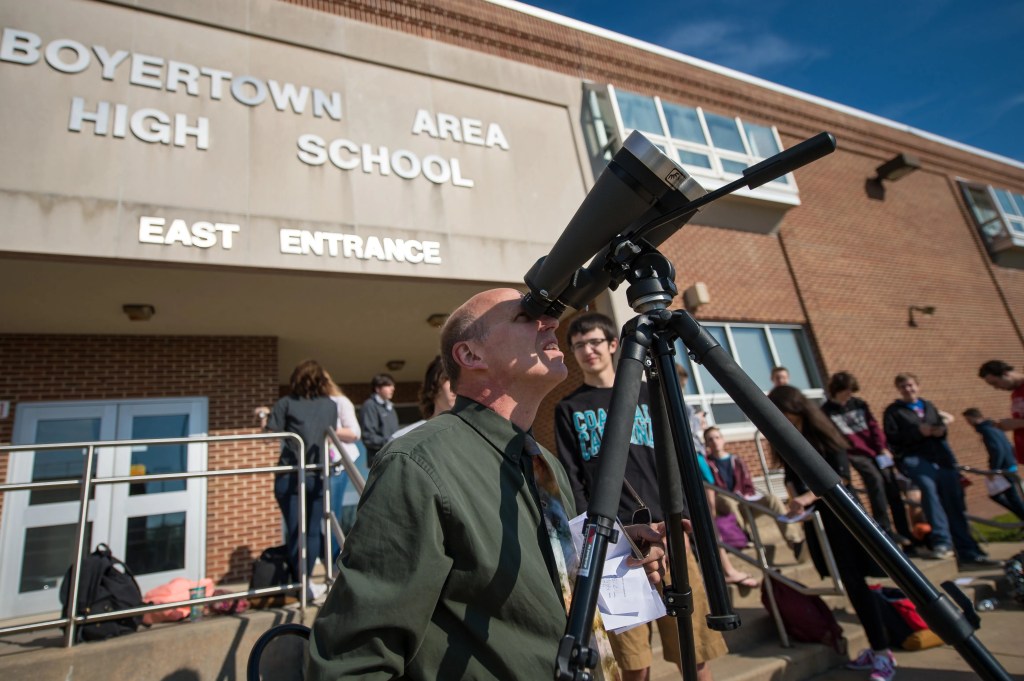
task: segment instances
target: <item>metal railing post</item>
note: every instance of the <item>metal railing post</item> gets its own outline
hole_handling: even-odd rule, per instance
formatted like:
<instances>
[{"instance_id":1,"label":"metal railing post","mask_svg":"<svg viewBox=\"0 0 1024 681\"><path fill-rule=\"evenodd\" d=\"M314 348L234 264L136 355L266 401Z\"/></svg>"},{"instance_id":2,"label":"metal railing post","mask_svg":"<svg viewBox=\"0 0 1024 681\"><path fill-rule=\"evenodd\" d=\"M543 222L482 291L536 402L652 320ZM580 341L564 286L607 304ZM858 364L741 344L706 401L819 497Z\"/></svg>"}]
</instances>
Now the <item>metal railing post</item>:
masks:
<instances>
[{"instance_id":1,"label":"metal railing post","mask_svg":"<svg viewBox=\"0 0 1024 681\"><path fill-rule=\"evenodd\" d=\"M307 542L306 501L307 497L306 480L306 459L304 442L299 438L300 443L299 452L299 466L297 471L299 487L298 519L299 527L298 550L298 561L299 579L301 586L300 601L300 610L304 618L307 602L308 576L306 567L307 557Z\"/></svg>"},{"instance_id":2,"label":"metal railing post","mask_svg":"<svg viewBox=\"0 0 1024 681\"><path fill-rule=\"evenodd\" d=\"M322 451L322 473L324 490L323 495L323 510L320 522L324 525L323 532L323 552L326 580L329 585L333 580L333 572L332 529L330 521L332 515L331 496L331 471L328 453L331 445L331 438L325 433Z\"/></svg>"},{"instance_id":3,"label":"metal railing post","mask_svg":"<svg viewBox=\"0 0 1024 681\"><path fill-rule=\"evenodd\" d=\"M65 630L64 647L68 648L74 646L76 635L76 618L80 586L80 574L83 555L86 549L85 542L85 537L88 520L89 499L92 482L94 459L94 447L90 445L86 449L82 483L80 493L80 512L78 521L75 556L71 569L69 588L69 597L67 603L67 624Z\"/></svg>"}]
</instances>

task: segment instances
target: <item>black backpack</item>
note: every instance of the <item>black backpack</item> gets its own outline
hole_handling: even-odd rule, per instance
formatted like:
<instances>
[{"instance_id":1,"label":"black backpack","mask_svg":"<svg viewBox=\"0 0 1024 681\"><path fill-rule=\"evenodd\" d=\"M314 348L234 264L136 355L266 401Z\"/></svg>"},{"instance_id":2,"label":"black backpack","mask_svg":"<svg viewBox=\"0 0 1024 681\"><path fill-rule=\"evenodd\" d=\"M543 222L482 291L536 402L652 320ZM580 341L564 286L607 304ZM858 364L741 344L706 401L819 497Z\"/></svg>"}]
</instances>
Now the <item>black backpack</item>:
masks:
<instances>
[{"instance_id":1,"label":"black backpack","mask_svg":"<svg viewBox=\"0 0 1024 681\"><path fill-rule=\"evenodd\" d=\"M100 543L94 552L84 558L81 564L77 608L77 615L85 616L144 606L140 589L133 574L123 562L113 557L108 545ZM136 631L141 621L141 616L128 617L81 624L76 630L76 641L103 640ZM69 568L59 590L63 617L68 616L71 581L71 568Z\"/></svg>"},{"instance_id":2,"label":"black backpack","mask_svg":"<svg viewBox=\"0 0 1024 681\"><path fill-rule=\"evenodd\" d=\"M253 569L249 589L258 589L287 584L292 581L292 577L288 549L286 545L267 548L253 563ZM250 599L251 605L256 608L281 607L286 604L297 600L293 594L276 594L271 596L255 597Z\"/></svg>"}]
</instances>

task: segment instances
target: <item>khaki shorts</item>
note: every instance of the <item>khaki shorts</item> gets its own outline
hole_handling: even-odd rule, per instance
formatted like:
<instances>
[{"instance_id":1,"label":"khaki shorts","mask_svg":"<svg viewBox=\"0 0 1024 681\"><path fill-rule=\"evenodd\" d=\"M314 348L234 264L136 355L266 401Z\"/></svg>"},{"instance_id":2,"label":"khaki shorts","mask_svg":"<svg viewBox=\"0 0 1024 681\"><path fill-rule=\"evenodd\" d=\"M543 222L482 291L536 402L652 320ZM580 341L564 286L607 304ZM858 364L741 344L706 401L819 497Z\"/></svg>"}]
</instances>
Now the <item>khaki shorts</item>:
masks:
<instances>
[{"instance_id":1,"label":"khaki shorts","mask_svg":"<svg viewBox=\"0 0 1024 681\"><path fill-rule=\"evenodd\" d=\"M693 592L694 610L693 621L695 658L697 664L724 656L728 651L722 633L707 628L706 617L710 611L699 569L691 551L687 551L688 574ZM631 671L649 668L653 661L651 642L653 630L651 622L618 634L609 633L609 639L616 661L622 669ZM663 659L681 666L676 617L666 616L656 620L662 644Z\"/></svg>"}]
</instances>

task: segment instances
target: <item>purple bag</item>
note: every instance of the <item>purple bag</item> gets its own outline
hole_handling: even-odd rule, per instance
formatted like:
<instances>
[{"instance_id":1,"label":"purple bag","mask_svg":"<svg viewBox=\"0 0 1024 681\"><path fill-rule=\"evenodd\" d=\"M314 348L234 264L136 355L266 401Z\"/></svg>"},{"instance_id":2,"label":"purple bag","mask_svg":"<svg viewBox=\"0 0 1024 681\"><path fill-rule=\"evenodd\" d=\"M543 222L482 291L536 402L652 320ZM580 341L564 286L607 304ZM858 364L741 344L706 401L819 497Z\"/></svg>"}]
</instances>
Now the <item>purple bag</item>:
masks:
<instances>
[{"instance_id":1,"label":"purple bag","mask_svg":"<svg viewBox=\"0 0 1024 681\"><path fill-rule=\"evenodd\" d=\"M741 549L746 547L751 541L746 533L740 526L734 513L729 514L716 516L715 521L716 526L721 542L731 547Z\"/></svg>"}]
</instances>

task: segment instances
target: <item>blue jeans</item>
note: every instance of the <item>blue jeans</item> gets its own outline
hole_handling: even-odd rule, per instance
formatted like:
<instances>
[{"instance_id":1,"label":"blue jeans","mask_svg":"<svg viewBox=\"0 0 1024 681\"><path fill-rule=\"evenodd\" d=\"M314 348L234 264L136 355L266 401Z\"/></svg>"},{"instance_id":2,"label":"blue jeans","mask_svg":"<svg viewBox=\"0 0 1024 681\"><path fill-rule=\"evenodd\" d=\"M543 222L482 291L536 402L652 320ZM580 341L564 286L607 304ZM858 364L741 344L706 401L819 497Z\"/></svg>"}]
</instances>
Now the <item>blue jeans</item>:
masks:
<instances>
[{"instance_id":1,"label":"blue jeans","mask_svg":"<svg viewBox=\"0 0 1024 681\"><path fill-rule=\"evenodd\" d=\"M276 475L274 486L275 497L284 518L287 534L286 544L289 552L289 559L294 579L298 579L300 574L298 557L299 521L299 492L296 474L290 473ZM305 574L311 575L316 561L322 551L323 485L321 476L317 473L308 473L306 477L306 504L305 513L307 532Z\"/></svg>"},{"instance_id":2,"label":"blue jeans","mask_svg":"<svg viewBox=\"0 0 1024 681\"><path fill-rule=\"evenodd\" d=\"M923 511L932 528L932 548L941 545L953 547L960 562L977 559L983 552L971 536L967 522L963 490L959 482L959 474L957 470L949 468L941 468L918 456L903 456L899 464L900 470L921 490Z\"/></svg>"},{"instance_id":3,"label":"blue jeans","mask_svg":"<svg viewBox=\"0 0 1024 681\"><path fill-rule=\"evenodd\" d=\"M330 483L331 509L340 525L343 514L343 501L345 492L348 485L348 475L344 471L336 475L331 474ZM332 534L331 538L332 552L332 560L336 561L340 553L341 549L336 537ZM331 531L329 527L327 531Z\"/></svg>"}]
</instances>

